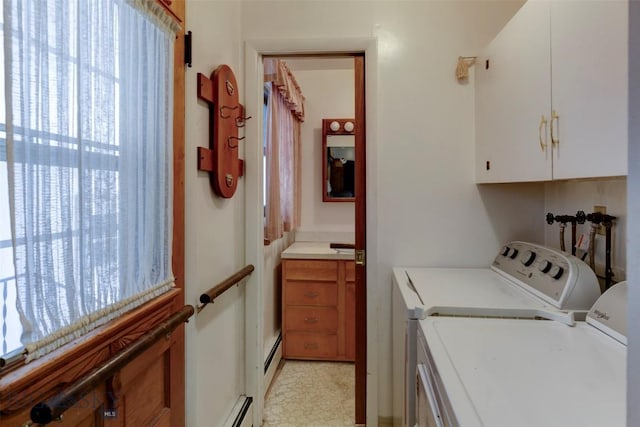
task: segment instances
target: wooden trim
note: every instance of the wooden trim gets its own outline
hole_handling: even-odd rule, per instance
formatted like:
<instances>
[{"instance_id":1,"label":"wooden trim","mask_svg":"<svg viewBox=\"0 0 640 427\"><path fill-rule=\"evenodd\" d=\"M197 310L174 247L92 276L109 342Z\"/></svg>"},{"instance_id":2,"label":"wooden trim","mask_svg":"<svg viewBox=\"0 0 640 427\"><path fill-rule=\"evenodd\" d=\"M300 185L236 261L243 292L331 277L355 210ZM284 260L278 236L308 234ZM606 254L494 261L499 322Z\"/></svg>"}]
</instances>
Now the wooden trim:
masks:
<instances>
[{"instance_id":1,"label":"wooden trim","mask_svg":"<svg viewBox=\"0 0 640 427\"><path fill-rule=\"evenodd\" d=\"M181 26L176 35L176 41L174 47L174 97L173 140L174 165L173 172L173 214L172 267L177 288L184 289L185 283L185 76L186 68L184 62L184 38L186 22L186 0L173 0L170 11L181 21ZM177 427L185 426L186 421L185 410L185 345L184 328L180 328L172 334L175 340L170 349L169 380L169 387L170 393L168 398L171 409L170 418L170 425ZM177 310L185 304L183 291L174 301L174 310Z\"/></svg>"},{"instance_id":2,"label":"wooden trim","mask_svg":"<svg viewBox=\"0 0 640 427\"><path fill-rule=\"evenodd\" d=\"M184 52L184 30L180 29L177 35L174 50L174 104L173 143L173 228L172 267L177 288L184 288L185 231L185 67L183 62ZM182 8L182 15L184 15L185 1L173 1L174 8ZM184 301L176 303L176 309L183 305Z\"/></svg>"},{"instance_id":3,"label":"wooden trim","mask_svg":"<svg viewBox=\"0 0 640 427\"><path fill-rule=\"evenodd\" d=\"M357 250L366 250L366 164L365 79L364 54L355 56L355 119L356 123L355 142L355 154L356 158L355 167L356 182L355 221L355 245ZM366 265L356 265L356 363L355 406L356 424L366 424L367 355L367 300Z\"/></svg>"},{"instance_id":4,"label":"wooden trim","mask_svg":"<svg viewBox=\"0 0 640 427\"><path fill-rule=\"evenodd\" d=\"M117 320L109 323L43 357L21 367L0 378L0 412L2 416L13 414L31 405L35 402L44 400L59 391L59 385L72 383L82 377L133 341L158 324L173 312L174 300L182 298L182 291L175 289L162 295L148 303L124 315Z\"/></svg>"},{"instance_id":5,"label":"wooden trim","mask_svg":"<svg viewBox=\"0 0 640 427\"><path fill-rule=\"evenodd\" d=\"M80 378L46 401L36 404L31 410L31 420L36 423L47 424L59 418L69 408L73 406L102 383L110 379L113 381L113 377L119 373L123 368L156 343L170 335L177 328L196 312L192 306L188 305L164 319L152 329L146 332L129 345L98 366L87 375Z\"/></svg>"}]
</instances>

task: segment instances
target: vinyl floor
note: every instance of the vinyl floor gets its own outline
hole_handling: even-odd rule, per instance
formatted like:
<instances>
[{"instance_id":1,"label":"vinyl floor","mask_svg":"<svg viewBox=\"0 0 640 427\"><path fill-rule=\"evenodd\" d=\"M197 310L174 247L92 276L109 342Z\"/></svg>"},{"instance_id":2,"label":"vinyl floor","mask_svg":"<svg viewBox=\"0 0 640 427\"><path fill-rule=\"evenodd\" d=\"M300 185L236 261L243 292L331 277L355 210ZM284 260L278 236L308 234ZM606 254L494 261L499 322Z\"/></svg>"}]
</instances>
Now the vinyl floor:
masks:
<instances>
[{"instance_id":1,"label":"vinyl floor","mask_svg":"<svg viewBox=\"0 0 640 427\"><path fill-rule=\"evenodd\" d=\"M281 366L273 381L265 399L264 418L263 427L334 427L353 426L355 417L355 367L354 363L301 361L286 360Z\"/></svg>"}]
</instances>

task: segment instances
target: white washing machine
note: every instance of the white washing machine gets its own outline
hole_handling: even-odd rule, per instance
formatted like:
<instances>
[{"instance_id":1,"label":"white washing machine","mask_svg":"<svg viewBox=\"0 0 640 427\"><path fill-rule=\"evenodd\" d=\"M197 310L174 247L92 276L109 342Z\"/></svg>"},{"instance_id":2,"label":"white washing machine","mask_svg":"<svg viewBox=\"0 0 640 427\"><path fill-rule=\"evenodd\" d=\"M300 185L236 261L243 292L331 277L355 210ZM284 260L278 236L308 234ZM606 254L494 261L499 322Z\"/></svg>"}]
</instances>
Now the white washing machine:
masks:
<instances>
[{"instance_id":1,"label":"white washing machine","mask_svg":"<svg viewBox=\"0 0 640 427\"><path fill-rule=\"evenodd\" d=\"M465 426L520 427L622 427L626 425L626 355L627 284L622 281L603 294L594 305L585 322L577 322L573 328L554 321L430 317L421 321L418 333L418 366L416 375L417 407L417 427Z\"/></svg>"},{"instance_id":2,"label":"white washing machine","mask_svg":"<svg viewBox=\"0 0 640 427\"><path fill-rule=\"evenodd\" d=\"M515 241L505 245L488 268L393 268L393 275L393 400L394 426L414 427L416 410L415 382L417 371L417 336L418 322L430 316L490 317L536 319L554 319L566 325L573 325L576 319L584 319L588 311L600 295L600 289L595 274L584 262L566 253L535 244Z\"/></svg>"}]
</instances>

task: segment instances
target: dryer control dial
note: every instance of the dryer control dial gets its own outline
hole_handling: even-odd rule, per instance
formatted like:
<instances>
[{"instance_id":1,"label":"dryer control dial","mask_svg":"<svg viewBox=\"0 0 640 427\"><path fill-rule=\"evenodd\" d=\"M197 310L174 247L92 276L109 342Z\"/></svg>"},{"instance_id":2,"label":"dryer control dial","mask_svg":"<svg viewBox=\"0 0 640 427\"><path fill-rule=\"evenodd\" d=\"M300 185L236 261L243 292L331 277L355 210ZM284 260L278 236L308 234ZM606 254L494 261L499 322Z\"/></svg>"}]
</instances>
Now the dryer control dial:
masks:
<instances>
[{"instance_id":1,"label":"dryer control dial","mask_svg":"<svg viewBox=\"0 0 640 427\"><path fill-rule=\"evenodd\" d=\"M561 267L556 265L549 271L549 274L552 278L557 280L558 279L563 275L564 271L565 270Z\"/></svg>"},{"instance_id":2,"label":"dryer control dial","mask_svg":"<svg viewBox=\"0 0 640 427\"><path fill-rule=\"evenodd\" d=\"M510 251L510 248L507 246L503 246L500 252L501 255L506 257Z\"/></svg>"},{"instance_id":3,"label":"dryer control dial","mask_svg":"<svg viewBox=\"0 0 640 427\"><path fill-rule=\"evenodd\" d=\"M512 248L510 254L509 253L509 258L514 259L516 258L519 252L518 249Z\"/></svg>"},{"instance_id":4,"label":"dryer control dial","mask_svg":"<svg viewBox=\"0 0 640 427\"><path fill-rule=\"evenodd\" d=\"M536 253L530 250L527 250L524 256L521 261L523 265L528 266L530 266L534 261L536 257Z\"/></svg>"},{"instance_id":5,"label":"dryer control dial","mask_svg":"<svg viewBox=\"0 0 640 427\"><path fill-rule=\"evenodd\" d=\"M549 272L552 266L552 264L550 261L546 260L542 260L539 265L539 269L542 273L546 273Z\"/></svg>"}]
</instances>

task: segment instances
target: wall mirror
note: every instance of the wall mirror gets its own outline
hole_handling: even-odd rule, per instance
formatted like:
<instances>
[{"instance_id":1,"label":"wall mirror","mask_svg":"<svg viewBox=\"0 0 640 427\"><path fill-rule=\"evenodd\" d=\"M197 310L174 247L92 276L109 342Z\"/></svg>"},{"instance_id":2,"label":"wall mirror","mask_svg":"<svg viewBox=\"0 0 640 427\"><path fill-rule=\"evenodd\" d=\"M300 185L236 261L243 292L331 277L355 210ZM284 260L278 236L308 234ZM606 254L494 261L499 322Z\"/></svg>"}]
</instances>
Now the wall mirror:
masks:
<instances>
[{"instance_id":1,"label":"wall mirror","mask_svg":"<svg viewBox=\"0 0 640 427\"><path fill-rule=\"evenodd\" d=\"M351 118L341 118L339 119L322 119L322 158L323 166L322 193L324 202L355 202L355 120Z\"/></svg>"}]
</instances>

